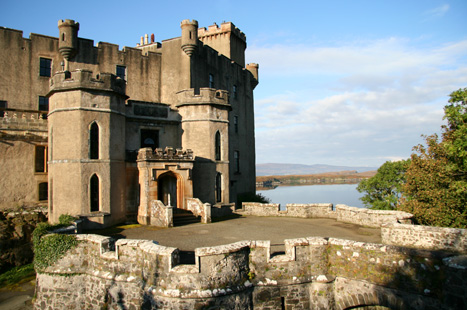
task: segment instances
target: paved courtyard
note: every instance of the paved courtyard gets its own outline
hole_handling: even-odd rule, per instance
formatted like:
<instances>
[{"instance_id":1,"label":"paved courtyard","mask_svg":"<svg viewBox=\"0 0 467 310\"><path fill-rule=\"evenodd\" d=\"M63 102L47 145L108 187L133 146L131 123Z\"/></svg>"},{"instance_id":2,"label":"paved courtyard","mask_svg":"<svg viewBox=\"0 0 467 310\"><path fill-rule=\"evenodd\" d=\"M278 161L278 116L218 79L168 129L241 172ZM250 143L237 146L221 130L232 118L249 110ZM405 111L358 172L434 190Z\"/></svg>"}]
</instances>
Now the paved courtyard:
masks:
<instances>
[{"instance_id":1,"label":"paved courtyard","mask_svg":"<svg viewBox=\"0 0 467 310\"><path fill-rule=\"evenodd\" d=\"M175 247L185 251L193 251L195 248L227 244L244 240L270 240L272 245L281 248L285 239L316 236L338 238L375 243L381 243L381 234L380 229L362 227L357 225L338 222L331 219L313 219L270 217L243 216L208 224L197 223L184 226L169 228L159 228L147 226L131 227L113 232L116 234L129 239L140 239L155 240L161 245Z\"/></svg>"}]
</instances>

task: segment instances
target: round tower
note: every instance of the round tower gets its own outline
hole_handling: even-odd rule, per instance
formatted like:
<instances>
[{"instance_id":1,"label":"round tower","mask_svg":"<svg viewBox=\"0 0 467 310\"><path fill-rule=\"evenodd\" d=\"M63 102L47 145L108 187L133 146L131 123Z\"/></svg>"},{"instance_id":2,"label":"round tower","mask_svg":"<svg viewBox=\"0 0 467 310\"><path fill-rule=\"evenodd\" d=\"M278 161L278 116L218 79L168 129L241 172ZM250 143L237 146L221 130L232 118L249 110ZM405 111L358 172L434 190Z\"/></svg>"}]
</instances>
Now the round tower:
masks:
<instances>
[{"instance_id":1,"label":"round tower","mask_svg":"<svg viewBox=\"0 0 467 310\"><path fill-rule=\"evenodd\" d=\"M184 52L190 57L191 57L196 50L198 45L198 22L195 20L189 21L191 20L184 20L181 22L182 36L181 41L182 39L181 47Z\"/></svg>"},{"instance_id":2,"label":"round tower","mask_svg":"<svg viewBox=\"0 0 467 310\"><path fill-rule=\"evenodd\" d=\"M193 151L195 158L193 170L193 196L199 198L201 201L213 204L222 203L229 203L230 194L229 147L229 114L232 108L228 100L228 91L209 88L199 88L199 94L198 95L193 88L177 91L178 101L177 108L182 118L181 127L183 133L182 138L182 147Z\"/></svg>"},{"instance_id":3,"label":"round tower","mask_svg":"<svg viewBox=\"0 0 467 310\"><path fill-rule=\"evenodd\" d=\"M78 38L79 24L73 20L67 19L65 21L61 20L58 21L59 35L59 51L65 60L65 71L69 71L68 64L69 60L77 53L78 49Z\"/></svg>"}]
</instances>

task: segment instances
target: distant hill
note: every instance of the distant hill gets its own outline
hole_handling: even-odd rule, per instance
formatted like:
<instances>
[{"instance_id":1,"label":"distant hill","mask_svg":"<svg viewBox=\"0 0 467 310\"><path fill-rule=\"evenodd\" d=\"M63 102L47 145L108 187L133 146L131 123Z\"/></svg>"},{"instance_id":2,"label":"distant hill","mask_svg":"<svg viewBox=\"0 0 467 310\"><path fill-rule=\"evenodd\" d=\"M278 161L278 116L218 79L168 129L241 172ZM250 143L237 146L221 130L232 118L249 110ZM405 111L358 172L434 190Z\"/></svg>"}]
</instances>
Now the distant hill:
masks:
<instances>
[{"instance_id":1,"label":"distant hill","mask_svg":"<svg viewBox=\"0 0 467 310\"><path fill-rule=\"evenodd\" d=\"M311 165L297 164L289 164L269 163L264 164L256 164L256 175L259 176L282 175L303 175L324 173L328 172L351 171L363 172L377 170L379 167L361 167L339 166L328 165L318 164Z\"/></svg>"}]
</instances>

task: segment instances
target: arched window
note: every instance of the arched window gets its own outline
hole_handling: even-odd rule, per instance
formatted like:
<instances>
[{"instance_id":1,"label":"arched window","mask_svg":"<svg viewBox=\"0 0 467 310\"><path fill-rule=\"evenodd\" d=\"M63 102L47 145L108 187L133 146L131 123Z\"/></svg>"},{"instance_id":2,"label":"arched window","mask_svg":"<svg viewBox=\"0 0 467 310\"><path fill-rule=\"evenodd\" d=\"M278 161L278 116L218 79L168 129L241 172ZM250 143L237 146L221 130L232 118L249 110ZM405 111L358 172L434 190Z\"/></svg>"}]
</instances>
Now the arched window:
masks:
<instances>
[{"instance_id":1,"label":"arched window","mask_svg":"<svg viewBox=\"0 0 467 310\"><path fill-rule=\"evenodd\" d=\"M96 122L93 122L90 127L89 138L89 158L92 159L99 159L99 127Z\"/></svg>"},{"instance_id":2,"label":"arched window","mask_svg":"<svg viewBox=\"0 0 467 310\"><path fill-rule=\"evenodd\" d=\"M216 175L215 189L216 201L217 202L221 202L222 200L222 174L218 172Z\"/></svg>"},{"instance_id":3,"label":"arched window","mask_svg":"<svg viewBox=\"0 0 467 310\"><path fill-rule=\"evenodd\" d=\"M217 131L215 137L215 160L221 160L221 136L219 131Z\"/></svg>"},{"instance_id":4,"label":"arched window","mask_svg":"<svg viewBox=\"0 0 467 310\"><path fill-rule=\"evenodd\" d=\"M95 174L91 177L90 182L90 210L91 212L95 212L100 210L100 199L99 195L100 191L99 180L98 176Z\"/></svg>"}]
</instances>

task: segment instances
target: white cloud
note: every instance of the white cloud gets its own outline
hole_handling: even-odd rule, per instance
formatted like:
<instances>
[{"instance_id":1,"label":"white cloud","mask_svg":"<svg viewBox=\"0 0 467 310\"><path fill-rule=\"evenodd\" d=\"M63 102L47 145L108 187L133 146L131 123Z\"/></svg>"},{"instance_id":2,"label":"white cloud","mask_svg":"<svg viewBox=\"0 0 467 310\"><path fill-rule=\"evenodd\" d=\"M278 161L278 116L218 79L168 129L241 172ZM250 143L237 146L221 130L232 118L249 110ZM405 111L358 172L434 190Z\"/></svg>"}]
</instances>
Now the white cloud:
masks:
<instances>
[{"instance_id":1,"label":"white cloud","mask_svg":"<svg viewBox=\"0 0 467 310\"><path fill-rule=\"evenodd\" d=\"M257 162L271 162L318 163L377 166L385 161L409 157L413 146L423 142L421 135L439 132L447 96L450 92L466 85L467 77L467 40L453 43L444 46L423 48L414 46L409 40L390 38L371 42L357 42L339 47L275 46L271 49L264 47L253 47L254 58L260 60L262 75L262 97L256 97L256 126ZM268 90L268 83L280 85L281 81L285 87L282 92L275 87Z\"/></svg>"},{"instance_id":2,"label":"white cloud","mask_svg":"<svg viewBox=\"0 0 467 310\"><path fill-rule=\"evenodd\" d=\"M442 5L437 7L426 11L425 10L424 15L430 18L437 18L442 17L449 11L450 7L450 5L448 4L444 4Z\"/></svg>"}]
</instances>

